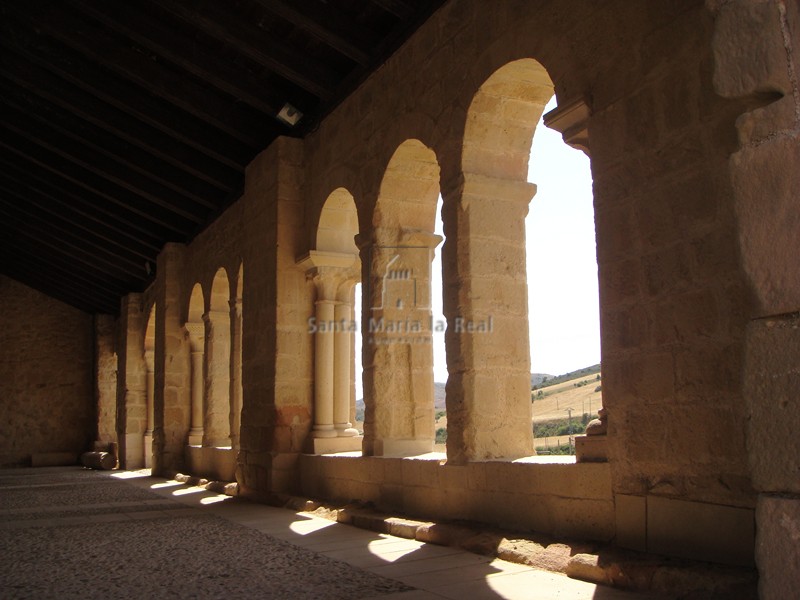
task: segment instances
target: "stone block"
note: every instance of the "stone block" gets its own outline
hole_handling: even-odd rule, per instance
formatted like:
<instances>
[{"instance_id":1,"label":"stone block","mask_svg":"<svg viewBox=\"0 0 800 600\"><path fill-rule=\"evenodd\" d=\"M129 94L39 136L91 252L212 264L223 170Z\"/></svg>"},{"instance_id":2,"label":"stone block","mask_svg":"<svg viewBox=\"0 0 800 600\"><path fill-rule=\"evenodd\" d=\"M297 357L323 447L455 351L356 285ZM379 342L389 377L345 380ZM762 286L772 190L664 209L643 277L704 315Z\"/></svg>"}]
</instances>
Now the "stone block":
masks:
<instances>
[{"instance_id":1,"label":"stone block","mask_svg":"<svg viewBox=\"0 0 800 600\"><path fill-rule=\"evenodd\" d=\"M742 97L759 94L767 90L779 90L788 94L792 88L788 75L786 50L782 33L781 15L777 3L769 2L758 3L736 2L727 4L721 8L717 16L713 46L715 66L713 81L716 91L724 97Z\"/></svg>"},{"instance_id":2,"label":"stone block","mask_svg":"<svg viewBox=\"0 0 800 600\"><path fill-rule=\"evenodd\" d=\"M615 507L615 518L616 536L615 541L618 546L644 552L647 548L646 498L642 496L636 496L617 493L614 497Z\"/></svg>"},{"instance_id":3,"label":"stone block","mask_svg":"<svg viewBox=\"0 0 800 600\"><path fill-rule=\"evenodd\" d=\"M762 492L789 492L800 495L800 436L797 431L800 420L800 317L788 317L754 321L748 325L746 335L746 354L744 376L744 394L749 415L747 423L747 443L754 487Z\"/></svg>"},{"instance_id":4,"label":"stone block","mask_svg":"<svg viewBox=\"0 0 800 600\"><path fill-rule=\"evenodd\" d=\"M576 458L577 462L608 462L608 444L606 436L590 436L582 435L575 437L575 442Z\"/></svg>"},{"instance_id":5,"label":"stone block","mask_svg":"<svg viewBox=\"0 0 800 600\"><path fill-rule=\"evenodd\" d=\"M755 536L754 510L750 509L688 501L649 495L647 499L647 551L699 560L752 567Z\"/></svg>"},{"instance_id":6,"label":"stone block","mask_svg":"<svg viewBox=\"0 0 800 600\"><path fill-rule=\"evenodd\" d=\"M312 439L313 454L332 454L344 452L357 452L361 451L363 436L353 436L351 437L317 438Z\"/></svg>"},{"instance_id":7,"label":"stone block","mask_svg":"<svg viewBox=\"0 0 800 600\"><path fill-rule=\"evenodd\" d=\"M793 496L784 496L760 495L757 504L756 514L757 530L755 549L755 558L759 572L759 597L765 600L782 600L797 596L800 579L800 498Z\"/></svg>"}]
</instances>

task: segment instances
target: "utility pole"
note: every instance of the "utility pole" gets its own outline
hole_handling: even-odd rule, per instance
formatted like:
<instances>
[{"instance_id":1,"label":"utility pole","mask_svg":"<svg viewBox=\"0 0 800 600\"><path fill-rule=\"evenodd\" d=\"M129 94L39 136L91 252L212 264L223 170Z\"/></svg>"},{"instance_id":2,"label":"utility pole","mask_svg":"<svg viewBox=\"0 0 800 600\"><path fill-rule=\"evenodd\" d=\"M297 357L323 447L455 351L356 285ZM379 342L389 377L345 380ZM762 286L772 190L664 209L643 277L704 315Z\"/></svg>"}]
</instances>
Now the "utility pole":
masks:
<instances>
[{"instance_id":1,"label":"utility pole","mask_svg":"<svg viewBox=\"0 0 800 600\"><path fill-rule=\"evenodd\" d=\"M568 420L569 418L568 425L569 437L568 437L570 448L570 453L572 453L573 443L573 437L572 416L572 412L573 408L572 407L565 409L568 413Z\"/></svg>"}]
</instances>

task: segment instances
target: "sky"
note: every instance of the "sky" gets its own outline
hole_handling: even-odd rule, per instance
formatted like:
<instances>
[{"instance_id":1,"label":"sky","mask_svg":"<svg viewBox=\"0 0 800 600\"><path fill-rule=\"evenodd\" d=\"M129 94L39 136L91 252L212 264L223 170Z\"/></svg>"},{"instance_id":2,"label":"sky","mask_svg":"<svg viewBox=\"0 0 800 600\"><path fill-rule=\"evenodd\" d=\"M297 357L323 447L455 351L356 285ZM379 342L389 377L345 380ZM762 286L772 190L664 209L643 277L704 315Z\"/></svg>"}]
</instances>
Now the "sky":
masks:
<instances>
[{"instance_id":1,"label":"sky","mask_svg":"<svg viewBox=\"0 0 800 600\"><path fill-rule=\"evenodd\" d=\"M540 119L532 143L528 180L537 185L537 193L530 202L526 225L526 242L531 359L531 372L558 375L599 363L600 357L598 289L591 173L588 158L584 153L566 145L558 132L545 128ZM432 270L432 308L434 320L443 319L441 283L441 244L436 250ZM444 334L434 333L434 381L445 383L447 379ZM440 197L434 232L443 236ZM356 373L360 373L361 345L357 335ZM356 378L357 398L362 397L360 376ZM545 113L556 107L554 98L545 109ZM358 313L355 322L361 322Z\"/></svg>"}]
</instances>

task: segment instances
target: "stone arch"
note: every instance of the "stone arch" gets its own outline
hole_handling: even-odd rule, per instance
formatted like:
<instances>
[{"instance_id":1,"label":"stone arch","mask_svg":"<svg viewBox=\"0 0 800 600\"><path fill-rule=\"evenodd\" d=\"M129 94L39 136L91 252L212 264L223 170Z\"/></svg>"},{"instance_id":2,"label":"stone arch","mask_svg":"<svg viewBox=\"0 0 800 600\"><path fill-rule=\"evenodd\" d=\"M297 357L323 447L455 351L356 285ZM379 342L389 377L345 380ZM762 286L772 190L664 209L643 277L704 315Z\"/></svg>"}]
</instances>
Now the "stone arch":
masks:
<instances>
[{"instance_id":1,"label":"stone arch","mask_svg":"<svg viewBox=\"0 0 800 600\"><path fill-rule=\"evenodd\" d=\"M205 329L203 321L205 303L203 289L200 283L196 283L192 289L187 310L187 319L185 325L186 334L189 342L191 359L190 365L191 381L191 426L188 438L189 445L197 446L202 445L203 437L203 423L205 386L204 379Z\"/></svg>"},{"instance_id":2,"label":"stone arch","mask_svg":"<svg viewBox=\"0 0 800 600\"><path fill-rule=\"evenodd\" d=\"M354 399L352 380L354 369L354 288L360 277L360 263L355 238L358 233L358 215L354 199L348 190L340 187L331 192L323 205L315 234L314 249L300 263L315 283L314 379L314 404L313 451L319 453L361 449L361 439L352 425L351 414L354 410Z\"/></svg>"},{"instance_id":3,"label":"stone arch","mask_svg":"<svg viewBox=\"0 0 800 600\"><path fill-rule=\"evenodd\" d=\"M230 421L231 409L230 395L231 375L231 343L230 298L231 288L226 268L219 268L214 276L209 297L209 310L203 317L205 324L205 406L203 425L204 429L203 446L210 447L226 447L231 445L231 425Z\"/></svg>"},{"instance_id":4,"label":"stone arch","mask_svg":"<svg viewBox=\"0 0 800 600\"><path fill-rule=\"evenodd\" d=\"M146 369L146 428L144 434L144 462L145 468L151 468L152 464L152 457L153 453L152 448L154 425L155 421L154 416L155 376L155 328L157 307L154 303L149 311L145 327L143 352Z\"/></svg>"},{"instance_id":5,"label":"stone arch","mask_svg":"<svg viewBox=\"0 0 800 600\"><path fill-rule=\"evenodd\" d=\"M525 216L536 187L525 180L534 130L546 104L553 94L553 83L545 68L535 59L525 58L509 62L490 75L476 91L467 111L462 151L461 175L453 188L444 191L443 221L447 240L444 249L443 269L445 273L444 309L448 322L446 341L449 373L447 389L448 431L447 445L448 461L458 465L470 460L493 458L514 458L533 454L530 399L530 361L528 331L525 237Z\"/></svg>"},{"instance_id":6,"label":"stone arch","mask_svg":"<svg viewBox=\"0 0 800 600\"><path fill-rule=\"evenodd\" d=\"M440 178L440 170L436 154L418 139L407 139L396 149L385 169L373 215L371 236L360 238L365 277L363 321L364 340L363 351L365 405L364 452L369 455L412 455L433 451L435 421L431 321L431 263L434 251L443 238L433 234Z\"/></svg>"},{"instance_id":7,"label":"stone arch","mask_svg":"<svg viewBox=\"0 0 800 600\"><path fill-rule=\"evenodd\" d=\"M323 252L334 252L346 254L354 254L358 251L355 241L355 237L358 233L358 214L353 196L347 189L340 187L331 192L325 202L321 211L315 238L315 250Z\"/></svg>"},{"instance_id":8,"label":"stone arch","mask_svg":"<svg viewBox=\"0 0 800 600\"><path fill-rule=\"evenodd\" d=\"M464 172L520 181L526 181L531 144L534 132L545 106L554 93L553 83L546 69L536 59L524 58L510 62L496 70L480 87L473 98L467 113L462 153L462 168Z\"/></svg>"}]
</instances>

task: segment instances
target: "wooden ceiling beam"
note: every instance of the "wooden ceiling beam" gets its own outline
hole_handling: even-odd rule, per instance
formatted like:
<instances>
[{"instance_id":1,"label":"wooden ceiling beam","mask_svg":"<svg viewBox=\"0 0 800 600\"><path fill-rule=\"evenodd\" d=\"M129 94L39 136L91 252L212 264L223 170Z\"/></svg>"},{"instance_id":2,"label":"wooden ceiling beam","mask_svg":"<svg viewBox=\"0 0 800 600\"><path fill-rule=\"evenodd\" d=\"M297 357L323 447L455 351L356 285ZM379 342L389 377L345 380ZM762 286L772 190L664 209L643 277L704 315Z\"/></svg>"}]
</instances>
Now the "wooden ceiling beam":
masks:
<instances>
[{"instance_id":1,"label":"wooden ceiling beam","mask_svg":"<svg viewBox=\"0 0 800 600\"><path fill-rule=\"evenodd\" d=\"M4 188L0 193L0 210L14 217L20 222L28 223L40 231L62 239L69 240L74 243L85 244L94 248L99 255L106 254L128 264L132 267L139 268L147 261L151 262L157 259L155 255L142 255L96 231L72 220L60 218L51 210L40 206L28 200L24 195L20 196Z\"/></svg>"},{"instance_id":2,"label":"wooden ceiling beam","mask_svg":"<svg viewBox=\"0 0 800 600\"><path fill-rule=\"evenodd\" d=\"M0 44L12 51L87 92L99 100L125 112L143 122L186 144L219 162L239 171L253 158L255 150L222 133L209 131L200 120L180 110L176 109L137 86L93 65L68 48L27 31L25 24L11 19L0 20Z\"/></svg>"},{"instance_id":3,"label":"wooden ceiling beam","mask_svg":"<svg viewBox=\"0 0 800 600\"><path fill-rule=\"evenodd\" d=\"M373 4L378 6L401 20L406 21L410 20L414 15L415 11L408 3L402 0L371 0Z\"/></svg>"},{"instance_id":4,"label":"wooden ceiling beam","mask_svg":"<svg viewBox=\"0 0 800 600\"><path fill-rule=\"evenodd\" d=\"M13 3L9 5L12 13L72 50L91 63L98 65L119 77L160 98L204 123L255 149L260 148L268 137L270 127L277 127L272 119L258 123L264 116L256 113L230 96L219 96L214 89L202 85L180 71L162 63L157 56L148 55L122 42L103 26L81 17L60 3L44 2L37 0L28 0L23 3ZM260 128L264 134L256 135Z\"/></svg>"},{"instance_id":5,"label":"wooden ceiling beam","mask_svg":"<svg viewBox=\"0 0 800 600\"><path fill-rule=\"evenodd\" d=\"M57 222L85 232L102 240L106 243L123 250L144 260L154 261L158 253L158 249L150 249L136 239L126 240L120 237L120 233L107 225L102 221L91 216L76 211L67 205L54 202L52 198L42 196L32 189L28 187L9 180L0 174L0 197L7 196L13 199L17 207L26 206L33 210L44 211L55 218Z\"/></svg>"},{"instance_id":6,"label":"wooden ceiling beam","mask_svg":"<svg viewBox=\"0 0 800 600\"><path fill-rule=\"evenodd\" d=\"M158 6L174 16L226 44L237 51L296 85L325 100L330 98L335 88L339 75L328 68L294 52L272 40L257 26L232 16L233 7L220 4L214 0L196 0L189 4L181 0L159 0Z\"/></svg>"},{"instance_id":7,"label":"wooden ceiling beam","mask_svg":"<svg viewBox=\"0 0 800 600\"><path fill-rule=\"evenodd\" d=\"M3 263L0 267L7 275L54 298L75 306L74 302L78 301L86 312L96 312L100 306L106 309L113 307L113 315L118 311L121 296L123 292L110 289L106 287L98 287L81 279L76 273L56 272L50 269L34 256L24 256L17 254L11 254L9 260Z\"/></svg>"},{"instance_id":8,"label":"wooden ceiling beam","mask_svg":"<svg viewBox=\"0 0 800 600\"><path fill-rule=\"evenodd\" d=\"M0 147L29 161L107 200L112 203L160 226L183 238L193 231L186 220L178 220L174 215L165 215L163 210L145 209L139 207L148 204L145 199L107 181L87 170L66 160L57 154L16 133L7 123L0 123L0 131L4 132L0 140ZM203 221L194 215L190 222L199 223Z\"/></svg>"},{"instance_id":9,"label":"wooden ceiling beam","mask_svg":"<svg viewBox=\"0 0 800 600\"><path fill-rule=\"evenodd\" d=\"M121 278L107 271L99 270L97 266L81 263L72 256L41 242L33 236L25 235L22 231L10 230L3 224L0 228L0 233L4 237L0 241L0 248L4 248L5 255L9 257L8 262L24 260L36 265L38 270L44 273L59 274L83 283L88 287L106 290L115 294L135 288L144 278Z\"/></svg>"},{"instance_id":10,"label":"wooden ceiling beam","mask_svg":"<svg viewBox=\"0 0 800 600\"><path fill-rule=\"evenodd\" d=\"M169 231L146 221L137 216L126 211L117 210L103 198L98 196L71 182L58 176L38 165L26 161L26 159L0 150L0 165L4 176L17 182L33 192L39 194L50 202L65 205L74 210L100 218L119 235L141 243L147 247L160 251L164 241L168 241Z\"/></svg>"},{"instance_id":11,"label":"wooden ceiling beam","mask_svg":"<svg viewBox=\"0 0 800 600\"><path fill-rule=\"evenodd\" d=\"M315 108L316 100L298 87L287 85L279 85L274 81L265 81L264 77L237 63L225 60L176 27L172 27L159 20L143 15L133 4L122 2L111 4L105 1L89 0L67 0L72 7L107 27L224 92L275 119L288 98L294 106L306 113Z\"/></svg>"},{"instance_id":12,"label":"wooden ceiling beam","mask_svg":"<svg viewBox=\"0 0 800 600\"><path fill-rule=\"evenodd\" d=\"M0 103L0 107L13 123L22 123L21 128L7 123L8 129L103 179L145 199L147 203L158 206L185 219L199 223L203 221L203 216L197 216L198 211L206 212L218 206L206 200L200 201L185 196L158 181L154 181L148 174L133 171L125 165L77 139L73 136L63 134L60 126L52 127L40 125L36 118L25 120L25 113L5 103Z\"/></svg>"},{"instance_id":13,"label":"wooden ceiling beam","mask_svg":"<svg viewBox=\"0 0 800 600\"><path fill-rule=\"evenodd\" d=\"M132 281L121 282L105 273L99 274L95 271L81 267L73 262L69 262L68 258L61 255L52 255L52 251L47 248L41 249L30 247L29 242L25 242L12 248L6 248L5 252L9 259L6 263L19 264L53 278L58 278L64 281L67 286L79 284L89 289L98 291L111 298L118 298L131 290Z\"/></svg>"},{"instance_id":14,"label":"wooden ceiling beam","mask_svg":"<svg viewBox=\"0 0 800 600\"><path fill-rule=\"evenodd\" d=\"M322 3L315 3L311 10L303 10L307 5L303 3L288 3L281 0L256 0L256 2L266 10L305 31L332 49L362 66L367 66L370 62L370 55L349 40L355 35L353 24L341 16L341 13ZM349 35L340 34L336 31L347 31Z\"/></svg>"},{"instance_id":15,"label":"wooden ceiling beam","mask_svg":"<svg viewBox=\"0 0 800 600\"><path fill-rule=\"evenodd\" d=\"M222 192L229 192L233 182L242 177L243 169L225 165L116 108L111 106L21 57L16 60L11 59L10 53L2 53L0 57L0 76L6 80L6 87L10 89L12 84L21 91L58 107L65 112L92 125L111 136L115 136L178 170L202 181Z\"/></svg>"},{"instance_id":16,"label":"wooden ceiling beam","mask_svg":"<svg viewBox=\"0 0 800 600\"><path fill-rule=\"evenodd\" d=\"M187 174L181 174L162 161L119 138L35 96L14 94L9 90L1 90L0 95L0 104L5 104L22 113L30 119L37 122L47 130L66 137L73 142L91 150L93 156L101 155L101 160L110 160L129 172L128 177L144 177L168 188L174 193L181 195L206 208L215 209L219 204L209 199L222 196L217 189Z\"/></svg>"},{"instance_id":17,"label":"wooden ceiling beam","mask_svg":"<svg viewBox=\"0 0 800 600\"><path fill-rule=\"evenodd\" d=\"M146 274L144 264L123 263L119 260L113 260L83 247L76 245L93 246L83 240L68 239L64 236L53 235L53 232L41 224L36 224L19 216L8 209L7 205L0 205L0 214L3 215L4 225L18 228L21 235L34 239L40 244L56 249L70 257L85 264L102 270L107 273L123 274L134 279L141 279Z\"/></svg>"},{"instance_id":18,"label":"wooden ceiling beam","mask_svg":"<svg viewBox=\"0 0 800 600\"><path fill-rule=\"evenodd\" d=\"M6 264L2 266L3 274L47 296L81 311L90 314L100 313L116 315L119 311L119 300L117 300L117 306L112 308L112 300L103 294L100 299L92 292L84 292L69 286L62 280L52 280L33 270L22 265Z\"/></svg>"}]
</instances>

